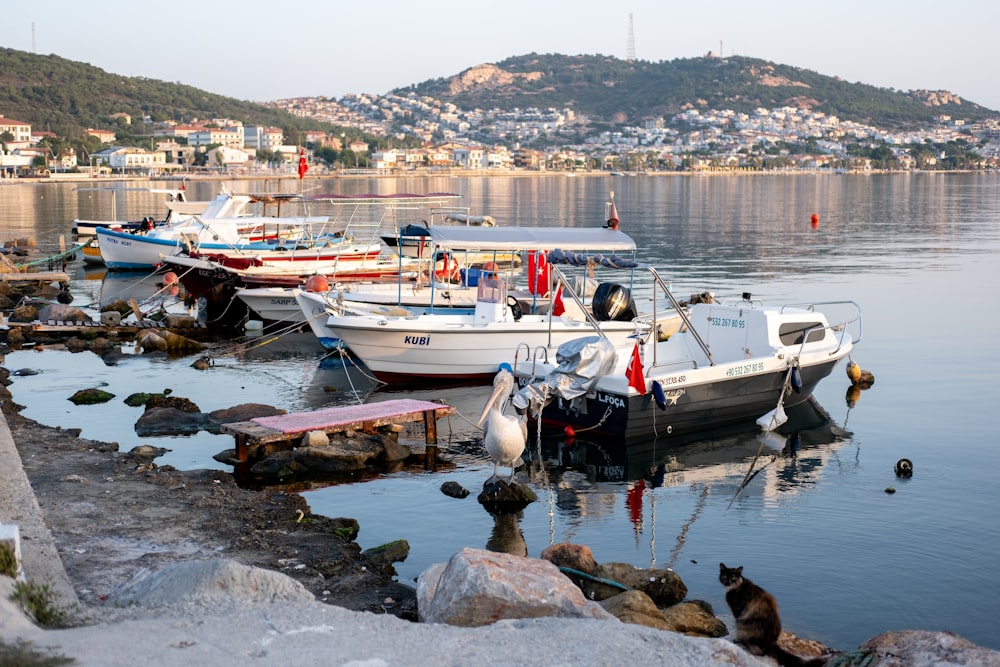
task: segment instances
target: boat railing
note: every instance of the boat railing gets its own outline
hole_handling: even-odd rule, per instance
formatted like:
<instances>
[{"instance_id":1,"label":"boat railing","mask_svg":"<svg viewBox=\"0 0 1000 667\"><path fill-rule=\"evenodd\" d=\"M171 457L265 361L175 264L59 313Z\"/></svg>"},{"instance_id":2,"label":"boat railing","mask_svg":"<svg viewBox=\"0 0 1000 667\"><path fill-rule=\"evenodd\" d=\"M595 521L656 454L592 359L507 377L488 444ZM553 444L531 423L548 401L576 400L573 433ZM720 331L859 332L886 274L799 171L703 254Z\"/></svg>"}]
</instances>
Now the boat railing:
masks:
<instances>
[{"instance_id":1,"label":"boat railing","mask_svg":"<svg viewBox=\"0 0 1000 667\"><path fill-rule=\"evenodd\" d=\"M647 264L640 264L639 267L648 271L652 277L655 286L659 288L667 298L673 309L681 318L687 331L696 342L708 360L710 365L714 366L715 362L709 348L691 321L686 311L676 299L667 285L653 267ZM655 316L657 312L656 301L657 289L653 290L653 311L654 317L652 326L653 331L657 331L657 322ZM653 366L657 365L657 346L653 345Z\"/></svg>"}]
</instances>

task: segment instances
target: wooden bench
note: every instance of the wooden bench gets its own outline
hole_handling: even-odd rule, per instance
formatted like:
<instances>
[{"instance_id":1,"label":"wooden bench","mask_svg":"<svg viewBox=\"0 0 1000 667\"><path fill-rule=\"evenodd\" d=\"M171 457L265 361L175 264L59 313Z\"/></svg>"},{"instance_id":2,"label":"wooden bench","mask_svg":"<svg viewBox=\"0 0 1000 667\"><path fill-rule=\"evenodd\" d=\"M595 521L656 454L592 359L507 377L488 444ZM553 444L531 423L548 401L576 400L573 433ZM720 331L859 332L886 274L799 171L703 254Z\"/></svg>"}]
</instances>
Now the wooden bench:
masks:
<instances>
[{"instance_id":1,"label":"wooden bench","mask_svg":"<svg viewBox=\"0 0 1000 667\"><path fill-rule=\"evenodd\" d=\"M248 459L248 447L278 442L291 441L310 431L322 431L329 434L350 430L359 430L372 433L382 426L423 420L426 445L433 446L437 445L436 422L438 417L455 414L454 408L438 403L409 399L397 399L360 405L344 406L290 414L256 418L248 421L222 424L219 431L236 436L236 460L244 464Z\"/></svg>"}]
</instances>

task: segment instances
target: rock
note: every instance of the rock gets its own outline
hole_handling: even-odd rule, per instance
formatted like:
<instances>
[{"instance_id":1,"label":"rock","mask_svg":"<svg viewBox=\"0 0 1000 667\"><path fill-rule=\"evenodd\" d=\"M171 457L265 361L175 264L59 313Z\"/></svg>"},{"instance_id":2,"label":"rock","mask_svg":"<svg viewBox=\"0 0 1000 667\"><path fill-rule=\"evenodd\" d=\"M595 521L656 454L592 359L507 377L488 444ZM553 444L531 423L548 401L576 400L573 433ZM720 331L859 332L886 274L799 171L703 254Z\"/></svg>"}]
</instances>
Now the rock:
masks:
<instances>
[{"instance_id":1,"label":"rock","mask_svg":"<svg viewBox=\"0 0 1000 667\"><path fill-rule=\"evenodd\" d=\"M711 637L723 637L728 634L728 630L724 622L713 615L710 605L692 601L679 603L661 610L666 625L664 629L692 636Z\"/></svg>"},{"instance_id":2,"label":"rock","mask_svg":"<svg viewBox=\"0 0 1000 667\"><path fill-rule=\"evenodd\" d=\"M255 475L280 479L288 478L296 474L309 471L306 467L294 460L292 450L277 451L262 460L255 463L250 467L250 472ZM225 463L236 461L235 450L229 450L216 455L215 459Z\"/></svg>"},{"instance_id":3,"label":"rock","mask_svg":"<svg viewBox=\"0 0 1000 667\"><path fill-rule=\"evenodd\" d=\"M646 626L662 630L671 630L661 611L647 594L633 589L608 598L600 602L601 607L623 622Z\"/></svg>"},{"instance_id":4,"label":"rock","mask_svg":"<svg viewBox=\"0 0 1000 667\"><path fill-rule=\"evenodd\" d=\"M861 644L859 648L863 651L874 652L878 657L878 667L946 667L950 665L975 665L979 667L1000 667L1000 652L978 646L960 636L950 632L939 632L915 630L908 630L883 633Z\"/></svg>"},{"instance_id":5,"label":"rock","mask_svg":"<svg viewBox=\"0 0 1000 667\"><path fill-rule=\"evenodd\" d=\"M442 493L450 497L461 499L467 497L471 493L457 482L453 481L447 481L442 484L440 489Z\"/></svg>"},{"instance_id":6,"label":"rock","mask_svg":"<svg viewBox=\"0 0 1000 667\"><path fill-rule=\"evenodd\" d=\"M166 340L155 330L149 330L141 333L137 339L137 344L143 353L147 353L157 351L166 351L167 347Z\"/></svg>"},{"instance_id":7,"label":"rock","mask_svg":"<svg viewBox=\"0 0 1000 667\"><path fill-rule=\"evenodd\" d=\"M287 414L287 411L264 404L252 403L244 403L229 408L212 411L207 414L208 421L211 426L207 430L217 433L219 424L232 423L248 421L254 418Z\"/></svg>"},{"instance_id":8,"label":"rock","mask_svg":"<svg viewBox=\"0 0 1000 667\"><path fill-rule=\"evenodd\" d=\"M129 454L138 458L153 459L167 453L172 450L164 448L147 445L139 445L130 450Z\"/></svg>"},{"instance_id":9,"label":"rock","mask_svg":"<svg viewBox=\"0 0 1000 667\"><path fill-rule=\"evenodd\" d=\"M204 429L207 420L204 414L183 411L172 407L163 407L147 409L136 422L134 427L136 434L142 437L148 437L164 435L190 435Z\"/></svg>"},{"instance_id":10,"label":"rock","mask_svg":"<svg viewBox=\"0 0 1000 667\"><path fill-rule=\"evenodd\" d=\"M383 445L383 453L380 460L385 464L390 464L405 461L412 455L412 449L408 446L399 443L394 433L388 434L382 439Z\"/></svg>"},{"instance_id":11,"label":"rock","mask_svg":"<svg viewBox=\"0 0 1000 667\"><path fill-rule=\"evenodd\" d=\"M669 607L682 601L687 596L687 589L680 577L671 570L650 568L651 569L640 569L626 563L599 564L591 574L595 577L616 582L630 588L643 591L660 607ZM587 598L599 601L620 593L621 588L590 579L582 579L579 584Z\"/></svg>"},{"instance_id":12,"label":"rock","mask_svg":"<svg viewBox=\"0 0 1000 667\"><path fill-rule=\"evenodd\" d=\"M197 319L189 315L169 314L164 321L164 326L170 329L191 329L197 327Z\"/></svg>"},{"instance_id":13,"label":"rock","mask_svg":"<svg viewBox=\"0 0 1000 667\"><path fill-rule=\"evenodd\" d=\"M515 482L509 482L503 479L491 478L485 482L482 492L478 496L479 501L489 512L504 513L515 513L521 511L529 504L538 498L529 486Z\"/></svg>"},{"instance_id":14,"label":"rock","mask_svg":"<svg viewBox=\"0 0 1000 667\"><path fill-rule=\"evenodd\" d=\"M22 305L15 308L11 313L9 320L13 322L33 322L38 320L38 311L35 307L28 305Z\"/></svg>"},{"instance_id":15,"label":"rock","mask_svg":"<svg viewBox=\"0 0 1000 667\"><path fill-rule=\"evenodd\" d=\"M390 566L394 563L405 561L409 554L410 550L410 544L404 539L400 539L386 544L363 551L362 554L370 559L374 565L383 567Z\"/></svg>"},{"instance_id":16,"label":"rock","mask_svg":"<svg viewBox=\"0 0 1000 667\"><path fill-rule=\"evenodd\" d=\"M329 445L317 447L299 447L294 450L294 459L308 469L322 472L337 473L356 471L369 467L378 459L382 451L381 443L377 437L369 438L354 438L332 441Z\"/></svg>"},{"instance_id":17,"label":"rock","mask_svg":"<svg viewBox=\"0 0 1000 667\"><path fill-rule=\"evenodd\" d=\"M475 549L465 548L453 555L446 565L426 568L418 578L418 613L421 621L472 627L487 625L501 619L532 618L552 616L612 620L613 616L594 603L586 600L581 593L553 564L546 561Z\"/></svg>"},{"instance_id":18,"label":"rock","mask_svg":"<svg viewBox=\"0 0 1000 667\"><path fill-rule=\"evenodd\" d=\"M6 343L9 347L18 348L22 346L25 340L20 327L13 327L8 330L6 339Z\"/></svg>"},{"instance_id":19,"label":"rock","mask_svg":"<svg viewBox=\"0 0 1000 667\"><path fill-rule=\"evenodd\" d=\"M589 547L568 543L559 543L546 548L541 552L540 557L553 563L558 567L566 567L591 575L597 567L597 563Z\"/></svg>"},{"instance_id":20,"label":"rock","mask_svg":"<svg viewBox=\"0 0 1000 667\"><path fill-rule=\"evenodd\" d=\"M114 394L108 392L97 388L90 388L77 391L68 399L76 405L87 405L105 403L114 398Z\"/></svg>"},{"instance_id":21,"label":"rock","mask_svg":"<svg viewBox=\"0 0 1000 667\"><path fill-rule=\"evenodd\" d=\"M200 412L200 408L194 403L187 398L172 396L167 396L163 394L150 394L145 404L146 410L157 408L173 408L185 412Z\"/></svg>"},{"instance_id":22,"label":"rock","mask_svg":"<svg viewBox=\"0 0 1000 667\"><path fill-rule=\"evenodd\" d=\"M79 322L89 324L93 322L92 317L79 308L60 303L56 304L49 304L40 309L37 314L37 319L42 322L56 321L57 322Z\"/></svg>"},{"instance_id":23,"label":"rock","mask_svg":"<svg viewBox=\"0 0 1000 667\"><path fill-rule=\"evenodd\" d=\"M307 447L316 447L328 445L330 444L329 436L323 430L314 430L306 433L302 438L300 442L300 446Z\"/></svg>"},{"instance_id":24,"label":"rock","mask_svg":"<svg viewBox=\"0 0 1000 667\"><path fill-rule=\"evenodd\" d=\"M77 353L87 351L90 349L90 343L78 337L72 337L67 339L64 344L67 350L73 353Z\"/></svg>"},{"instance_id":25,"label":"rock","mask_svg":"<svg viewBox=\"0 0 1000 667\"><path fill-rule=\"evenodd\" d=\"M228 558L218 560L177 562L156 571L142 569L108 596L109 603L120 606L160 607L193 602L210 605L214 600L221 604L231 604L233 600L272 602L280 600L299 601L311 601L316 598L300 583L283 574L267 569L246 566Z\"/></svg>"}]
</instances>

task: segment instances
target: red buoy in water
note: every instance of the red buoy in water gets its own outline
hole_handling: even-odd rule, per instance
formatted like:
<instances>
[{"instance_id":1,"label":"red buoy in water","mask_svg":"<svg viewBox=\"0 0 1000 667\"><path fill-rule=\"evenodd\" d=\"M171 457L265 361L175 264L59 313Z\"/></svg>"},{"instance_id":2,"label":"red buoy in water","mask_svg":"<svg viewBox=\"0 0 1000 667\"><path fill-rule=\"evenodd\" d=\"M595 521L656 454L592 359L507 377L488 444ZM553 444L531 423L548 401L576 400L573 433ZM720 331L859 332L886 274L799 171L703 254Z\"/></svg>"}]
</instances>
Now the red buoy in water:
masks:
<instances>
[{"instance_id":1,"label":"red buoy in water","mask_svg":"<svg viewBox=\"0 0 1000 667\"><path fill-rule=\"evenodd\" d=\"M307 292L324 292L329 291L329 283L325 276L319 275L313 275L305 282L305 288Z\"/></svg>"},{"instance_id":2,"label":"red buoy in water","mask_svg":"<svg viewBox=\"0 0 1000 667\"><path fill-rule=\"evenodd\" d=\"M566 437L570 437L571 438L576 436L575 430L570 426L566 426L564 429L564 433Z\"/></svg>"},{"instance_id":3,"label":"red buoy in water","mask_svg":"<svg viewBox=\"0 0 1000 667\"><path fill-rule=\"evenodd\" d=\"M169 286L175 286L178 282L178 276L173 272L168 272L164 274L163 279L164 285Z\"/></svg>"},{"instance_id":4,"label":"red buoy in water","mask_svg":"<svg viewBox=\"0 0 1000 667\"><path fill-rule=\"evenodd\" d=\"M815 213L811 215L811 225L813 229L817 229L819 225L819 215Z\"/></svg>"}]
</instances>

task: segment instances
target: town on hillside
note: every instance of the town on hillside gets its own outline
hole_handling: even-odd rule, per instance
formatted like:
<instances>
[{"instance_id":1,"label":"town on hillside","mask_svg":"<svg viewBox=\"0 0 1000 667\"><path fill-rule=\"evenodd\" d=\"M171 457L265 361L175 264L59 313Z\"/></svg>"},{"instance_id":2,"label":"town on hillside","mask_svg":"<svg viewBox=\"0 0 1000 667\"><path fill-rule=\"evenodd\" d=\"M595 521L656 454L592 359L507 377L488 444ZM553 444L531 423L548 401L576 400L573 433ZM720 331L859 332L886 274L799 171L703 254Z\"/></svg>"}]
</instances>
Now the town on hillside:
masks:
<instances>
[{"instance_id":1,"label":"town on hillside","mask_svg":"<svg viewBox=\"0 0 1000 667\"><path fill-rule=\"evenodd\" d=\"M1000 165L1000 119L972 122L940 114L930 127L905 131L891 131L796 107L762 108L750 113L689 107L669 118L649 118L637 125L610 126L594 123L569 109L461 110L453 104L413 94L347 95L339 101L320 97L286 99L264 103L295 115L331 124L337 130L300 132L292 143L281 128L248 125L224 118L154 123L150 118L136 119L118 113L112 121L142 128L129 136L143 136L143 145L119 145L115 131L93 128L86 133L99 148L91 152L63 148L57 156L49 144L53 133L34 131L28 123L0 116L0 178L43 177L61 173L155 176L202 173L241 176L295 175L300 158L306 155L310 176L337 173L393 174L424 171L486 171L737 172L997 169Z\"/></svg>"}]
</instances>

